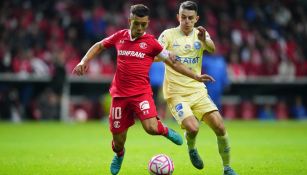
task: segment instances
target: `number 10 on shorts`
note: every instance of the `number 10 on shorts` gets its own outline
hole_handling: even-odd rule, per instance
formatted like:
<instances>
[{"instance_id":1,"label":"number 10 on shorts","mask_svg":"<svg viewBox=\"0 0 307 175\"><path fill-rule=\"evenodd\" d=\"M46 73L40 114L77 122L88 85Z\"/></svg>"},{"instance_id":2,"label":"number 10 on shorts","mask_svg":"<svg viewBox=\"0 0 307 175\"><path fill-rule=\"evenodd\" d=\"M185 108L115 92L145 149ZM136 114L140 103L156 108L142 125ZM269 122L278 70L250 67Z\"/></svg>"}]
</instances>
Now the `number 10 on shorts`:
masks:
<instances>
[{"instance_id":1,"label":"number 10 on shorts","mask_svg":"<svg viewBox=\"0 0 307 175\"><path fill-rule=\"evenodd\" d=\"M113 120L117 120L121 119L122 116L121 107L112 107L111 115Z\"/></svg>"}]
</instances>

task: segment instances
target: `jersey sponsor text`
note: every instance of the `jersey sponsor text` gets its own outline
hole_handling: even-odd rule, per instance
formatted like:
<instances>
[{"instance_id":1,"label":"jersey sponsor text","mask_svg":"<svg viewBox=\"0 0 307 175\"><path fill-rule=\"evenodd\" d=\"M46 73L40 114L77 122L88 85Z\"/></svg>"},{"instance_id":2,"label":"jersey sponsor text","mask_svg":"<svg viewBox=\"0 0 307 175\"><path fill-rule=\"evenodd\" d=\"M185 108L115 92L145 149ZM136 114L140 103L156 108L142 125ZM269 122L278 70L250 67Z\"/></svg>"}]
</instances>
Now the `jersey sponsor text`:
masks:
<instances>
[{"instance_id":1,"label":"jersey sponsor text","mask_svg":"<svg viewBox=\"0 0 307 175\"><path fill-rule=\"evenodd\" d=\"M145 53L135 51L123 50L118 50L118 55L127 56L132 56L140 58L144 58L145 54Z\"/></svg>"},{"instance_id":2,"label":"jersey sponsor text","mask_svg":"<svg viewBox=\"0 0 307 175\"><path fill-rule=\"evenodd\" d=\"M191 58L186 57L182 57L176 56L176 60L182 62L180 63L193 64L197 64L199 61L199 57Z\"/></svg>"}]
</instances>

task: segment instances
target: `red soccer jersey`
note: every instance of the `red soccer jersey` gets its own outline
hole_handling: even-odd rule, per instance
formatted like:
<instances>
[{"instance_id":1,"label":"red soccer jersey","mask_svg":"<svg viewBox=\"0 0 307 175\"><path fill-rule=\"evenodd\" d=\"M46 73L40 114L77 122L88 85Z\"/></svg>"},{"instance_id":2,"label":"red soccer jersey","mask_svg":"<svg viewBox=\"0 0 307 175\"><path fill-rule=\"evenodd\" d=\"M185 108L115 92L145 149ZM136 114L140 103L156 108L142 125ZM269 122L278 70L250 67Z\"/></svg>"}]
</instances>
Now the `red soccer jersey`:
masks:
<instances>
[{"instance_id":1,"label":"red soccer jersey","mask_svg":"<svg viewBox=\"0 0 307 175\"><path fill-rule=\"evenodd\" d=\"M150 67L154 60L154 57L158 55L163 49L156 39L152 35L146 34L143 35L134 40L131 39L130 30L126 29L125 30L121 30L110 36L102 40L101 43L106 49L115 45L117 52L117 67L115 75L113 79L112 84L110 89L110 93L112 97L127 97L147 93L152 93L149 77L149 73Z\"/></svg>"}]
</instances>

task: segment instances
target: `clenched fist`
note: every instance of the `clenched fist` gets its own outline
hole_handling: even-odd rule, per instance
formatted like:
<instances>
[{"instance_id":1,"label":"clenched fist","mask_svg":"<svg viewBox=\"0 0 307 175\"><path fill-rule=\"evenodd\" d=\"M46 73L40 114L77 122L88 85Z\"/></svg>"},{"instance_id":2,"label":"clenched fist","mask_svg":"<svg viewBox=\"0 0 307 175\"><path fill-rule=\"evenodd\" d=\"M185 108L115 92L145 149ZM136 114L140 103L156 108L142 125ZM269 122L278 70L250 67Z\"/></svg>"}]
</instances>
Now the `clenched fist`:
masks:
<instances>
[{"instance_id":1,"label":"clenched fist","mask_svg":"<svg viewBox=\"0 0 307 175\"><path fill-rule=\"evenodd\" d=\"M73 74L75 74L79 76L84 75L88 70L88 66L89 68L88 63L82 61L80 62L79 62L77 66L73 69Z\"/></svg>"},{"instance_id":2,"label":"clenched fist","mask_svg":"<svg viewBox=\"0 0 307 175\"><path fill-rule=\"evenodd\" d=\"M206 36L207 38L206 33L206 29L204 27L200 26L197 27L197 28L199 32L198 35L198 39L204 42L205 44L206 40Z\"/></svg>"}]
</instances>

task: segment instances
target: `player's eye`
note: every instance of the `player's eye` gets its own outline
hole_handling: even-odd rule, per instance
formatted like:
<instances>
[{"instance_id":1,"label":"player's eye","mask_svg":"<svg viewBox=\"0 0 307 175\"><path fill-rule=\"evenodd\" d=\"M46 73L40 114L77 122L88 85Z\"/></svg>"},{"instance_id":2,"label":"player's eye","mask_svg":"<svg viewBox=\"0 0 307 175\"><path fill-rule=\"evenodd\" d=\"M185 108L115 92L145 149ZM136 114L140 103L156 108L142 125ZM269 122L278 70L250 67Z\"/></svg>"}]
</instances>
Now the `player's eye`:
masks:
<instances>
[{"instance_id":1,"label":"player's eye","mask_svg":"<svg viewBox=\"0 0 307 175\"><path fill-rule=\"evenodd\" d=\"M189 20L193 20L194 18L195 17L191 16L187 18L189 18Z\"/></svg>"},{"instance_id":2,"label":"player's eye","mask_svg":"<svg viewBox=\"0 0 307 175\"><path fill-rule=\"evenodd\" d=\"M147 24L148 23L143 23L135 22L133 23L135 27L139 27L139 26L143 28L145 28Z\"/></svg>"}]
</instances>

